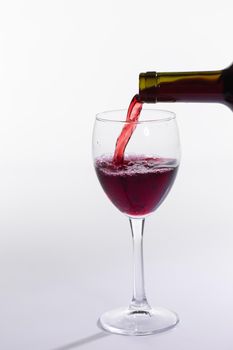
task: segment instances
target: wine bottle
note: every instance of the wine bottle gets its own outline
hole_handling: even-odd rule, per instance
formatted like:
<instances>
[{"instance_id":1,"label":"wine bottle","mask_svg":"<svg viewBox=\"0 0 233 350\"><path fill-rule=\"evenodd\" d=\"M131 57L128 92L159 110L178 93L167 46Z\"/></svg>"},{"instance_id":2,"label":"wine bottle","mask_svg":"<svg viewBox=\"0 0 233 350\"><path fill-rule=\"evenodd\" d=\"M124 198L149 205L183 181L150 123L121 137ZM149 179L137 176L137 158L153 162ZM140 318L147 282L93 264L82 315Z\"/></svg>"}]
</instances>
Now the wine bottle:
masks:
<instances>
[{"instance_id":1,"label":"wine bottle","mask_svg":"<svg viewBox=\"0 0 233 350\"><path fill-rule=\"evenodd\" d=\"M151 72L141 73L139 76L139 97L141 102L149 103L166 102L212 102L223 103L233 110L233 63L231 66L223 70L213 71L189 72Z\"/></svg>"}]
</instances>

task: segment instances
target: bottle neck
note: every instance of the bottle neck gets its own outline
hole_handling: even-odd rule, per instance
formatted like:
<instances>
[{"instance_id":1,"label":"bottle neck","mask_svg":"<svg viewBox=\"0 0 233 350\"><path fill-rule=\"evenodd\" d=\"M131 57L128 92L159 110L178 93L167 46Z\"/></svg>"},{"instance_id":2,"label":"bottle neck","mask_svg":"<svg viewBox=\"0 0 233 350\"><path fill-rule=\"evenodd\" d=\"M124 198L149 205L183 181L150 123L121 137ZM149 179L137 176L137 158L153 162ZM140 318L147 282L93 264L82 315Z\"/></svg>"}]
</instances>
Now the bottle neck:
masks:
<instances>
[{"instance_id":1,"label":"bottle neck","mask_svg":"<svg viewBox=\"0 0 233 350\"><path fill-rule=\"evenodd\" d=\"M164 72L160 73L154 72L141 73L139 79L139 95L142 102L152 103L161 102L223 102L224 98L223 90L224 91L222 75L223 71L211 71L207 72L176 72L168 73Z\"/></svg>"}]
</instances>

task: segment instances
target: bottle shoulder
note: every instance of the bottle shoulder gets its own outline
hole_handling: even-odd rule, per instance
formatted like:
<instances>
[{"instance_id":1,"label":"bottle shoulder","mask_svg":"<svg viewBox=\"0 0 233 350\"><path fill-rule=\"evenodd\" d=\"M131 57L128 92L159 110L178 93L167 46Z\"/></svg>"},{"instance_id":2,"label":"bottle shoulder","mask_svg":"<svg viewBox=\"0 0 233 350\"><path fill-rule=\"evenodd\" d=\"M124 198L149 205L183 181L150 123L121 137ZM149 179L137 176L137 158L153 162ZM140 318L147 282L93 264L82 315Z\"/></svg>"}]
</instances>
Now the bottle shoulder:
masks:
<instances>
[{"instance_id":1,"label":"bottle shoulder","mask_svg":"<svg viewBox=\"0 0 233 350\"><path fill-rule=\"evenodd\" d=\"M224 70L222 75L224 90L224 98L225 100L227 105L233 110L233 63L232 65Z\"/></svg>"}]
</instances>

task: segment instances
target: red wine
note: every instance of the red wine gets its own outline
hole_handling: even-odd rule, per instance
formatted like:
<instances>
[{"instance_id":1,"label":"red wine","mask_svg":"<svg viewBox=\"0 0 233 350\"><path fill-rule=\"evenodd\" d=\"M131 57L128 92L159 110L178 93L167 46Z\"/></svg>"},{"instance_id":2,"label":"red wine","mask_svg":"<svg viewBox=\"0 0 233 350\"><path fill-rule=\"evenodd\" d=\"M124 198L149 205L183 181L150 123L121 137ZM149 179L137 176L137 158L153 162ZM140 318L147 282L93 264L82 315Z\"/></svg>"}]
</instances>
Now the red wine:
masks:
<instances>
[{"instance_id":1,"label":"red wine","mask_svg":"<svg viewBox=\"0 0 233 350\"><path fill-rule=\"evenodd\" d=\"M115 206L121 211L131 216L136 216L140 217L152 213L161 203L165 198L169 191L175 179L178 168L175 159L155 158L150 158L141 156L135 157L125 157L120 164L116 164L112 158L108 157L97 158L95 162L95 167L97 175L104 191Z\"/></svg>"},{"instance_id":2,"label":"red wine","mask_svg":"<svg viewBox=\"0 0 233 350\"><path fill-rule=\"evenodd\" d=\"M153 72L141 73L139 76L139 95L142 102L152 103L163 102L214 102L223 103L233 110L233 63L231 66L223 70L215 71L189 72Z\"/></svg>"},{"instance_id":3,"label":"red wine","mask_svg":"<svg viewBox=\"0 0 233 350\"><path fill-rule=\"evenodd\" d=\"M114 163L119 164L123 162L124 155L125 149L135 129L137 124L135 123L138 121L142 107L142 102L139 101L139 96L135 95L132 100L130 104L127 112L126 123L123 128L120 135L117 140L115 149L114 158Z\"/></svg>"}]
</instances>

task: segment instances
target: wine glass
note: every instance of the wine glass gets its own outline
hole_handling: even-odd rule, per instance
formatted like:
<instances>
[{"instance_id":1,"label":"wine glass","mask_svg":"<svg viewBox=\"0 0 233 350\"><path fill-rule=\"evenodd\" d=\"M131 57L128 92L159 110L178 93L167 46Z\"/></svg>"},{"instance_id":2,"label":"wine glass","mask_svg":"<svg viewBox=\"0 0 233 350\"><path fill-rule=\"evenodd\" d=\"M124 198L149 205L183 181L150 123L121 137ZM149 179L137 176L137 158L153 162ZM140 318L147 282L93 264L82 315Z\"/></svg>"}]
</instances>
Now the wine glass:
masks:
<instances>
[{"instance_id":1,"label":"wine glass","mask_svg":"<svg viewBox=\"0 0 233 350\"><path fill-rule=\"evenodd\" d=\"M143 233L145 218L156 210L165 198L170 190L175 179L179 165L180 155L180 147L178 131L174 112L154 109L143 109L139 121L134 123L134 131L125 150L124 158L120 164L113 161L116 142L123 128L129 123L124 120L127 112L126 110L109 111L97 114L93 134L93 152L94 164L98 179L105 193L114 205L129 218L133 241L134 280L132 301L128 307L120 308L106 312L100 317L99 322L102 328L113 333L129 335L146 335L164 331L175 326L179 320L177 314L166 309L158 307L154 308L148 303L145 292L144 283L143 256Z\"/></svg>"}]
</instances>

